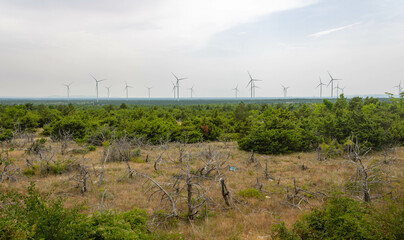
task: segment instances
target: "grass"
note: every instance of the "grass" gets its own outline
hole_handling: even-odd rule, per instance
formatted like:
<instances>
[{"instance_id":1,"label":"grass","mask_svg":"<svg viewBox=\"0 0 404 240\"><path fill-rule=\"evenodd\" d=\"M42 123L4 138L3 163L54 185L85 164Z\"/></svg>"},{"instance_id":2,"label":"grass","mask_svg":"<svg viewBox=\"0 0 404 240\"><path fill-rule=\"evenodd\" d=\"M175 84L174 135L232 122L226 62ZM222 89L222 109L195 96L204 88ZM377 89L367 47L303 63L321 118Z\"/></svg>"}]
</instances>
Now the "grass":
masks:
<instances>
[{"instance_id":1,"label":"grass","mask_svg":"<svg viewBox=\"0 0 404 240\"><path fill-rule=\"evenodd\" d=\"M343 190L356 171L354 166L342 158L318 162L316 153L299 153L271 156L256 154L259 164L248 164L249 153L238 150L237 144L233 142L227 143L213 142L211 143L189 144L185 146L186 152L191 154L192 170L198 169L203 166L202 153L210 147L223 156L231 155L225 164L236 167L236 171L231 171L227 167L221 172L226 179L226 183L233 196L241 202L233 210L226 207L222 198L219 184L214 184L207 196L211 199L207 206L209 214L204 216L204 220L196 221L192 224L186 221L178 220L174 223L158 227L153 230L180 233L187 239L270 239L271 224L279 218L288 225L292 224L302 213L299 209L293 208L286 204L286 188L292 189L294 177L298 186L311 192L320 191L326 193L332 190ZM85 205L83 212L90 214L99 209L102 201L103 209L116 209L122 211L129 211L136 207L145 210L151 215L160 211L160 198L154 197L150 198L150 194L146 194L147 186L142 178L138 177L128 178L128 171L125 162L108 162L105 167L103 183L99 188L99 176L94 173L100 171L103 161L103 148L99 147L92 151L86 152L84 160L77 154L76 161L89 167L88 193L81 194L80 190L72 179L77 174L77 170L59 172L55 175L42 176L33 172L26 164L26 157L36 157L24 155L25 147L20 147L9 153L11 157L15 159L15 163L22 171L25 176L20 176L17 182L7 181L0 183L0 192L13 189L22 192L26 191L26 187L30 181L35 181L40 192L65 197L66 206ZM164 154L157 173L154 169L153 164L163 150L158 146L141 146L138 151L139 155L133 161L129 162L131 168L147 174L160 183L168 183L173 176L178 172L178 144L171 143ZM394 196L404 193L404 148L397 148L394 154L395 160L388 164L381 165L385 184L371 190L371 195L382 195L390 192ZM309 203L302 206L303 212L323 204L322 200L306 195ZM65 155L57 154L54 158L64 162L71 158L71 152ZM268 160L268 171L273 180L264 178L265 160ZM262 192L255 189L257 175L262 186ZM47 141L45 145L58 149L59 144ZM384 159L379 153L373 153L373 159ZM80 148L71 142L69 150ZM305 171L300 167L304 164L308 167ZM149 156L149 162L145 162L146 156ZM12 146L3 146L4 149Z\"/></svg>"}]
</instances>

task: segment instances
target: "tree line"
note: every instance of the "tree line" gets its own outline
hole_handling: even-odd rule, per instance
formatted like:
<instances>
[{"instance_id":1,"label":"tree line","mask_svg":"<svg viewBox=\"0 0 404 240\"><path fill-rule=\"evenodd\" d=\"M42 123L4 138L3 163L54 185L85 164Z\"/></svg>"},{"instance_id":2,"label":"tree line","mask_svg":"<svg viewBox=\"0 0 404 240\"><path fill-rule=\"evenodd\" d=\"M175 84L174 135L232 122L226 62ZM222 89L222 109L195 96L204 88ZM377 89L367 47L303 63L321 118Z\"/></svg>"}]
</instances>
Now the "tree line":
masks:
<instances>
[{"instance_id":1,"label":"tree line","mask_svg":"<svg viewBox=\"0 0 404 240\"><path fill-rule=\"evenodd\" d=\"M369 97L365 98L355 97L349 100L342 95L334 102L324 99L322 103L258 104L241 103L237 104L174 106L143 106L122 104L118 106L108 105L99 106L65 105L35 105L30 103L17 105L0 105L0 141L9 141L24 134L40 132L42 135L57 139L69 136L78 143L86 143L100 146L106 141L124 136L132 138L136 138L151 144L158 144L162 142L174 142L191 143L207 141L237 141L240 149L265 154L277 154L311 150L328 147L343 148L353 135L359 140L361 145L378 150L386 146L402 145L404 137L404 115L403 98L390 97L389 101L382 101Z\"/></svg>"}]
</instances>

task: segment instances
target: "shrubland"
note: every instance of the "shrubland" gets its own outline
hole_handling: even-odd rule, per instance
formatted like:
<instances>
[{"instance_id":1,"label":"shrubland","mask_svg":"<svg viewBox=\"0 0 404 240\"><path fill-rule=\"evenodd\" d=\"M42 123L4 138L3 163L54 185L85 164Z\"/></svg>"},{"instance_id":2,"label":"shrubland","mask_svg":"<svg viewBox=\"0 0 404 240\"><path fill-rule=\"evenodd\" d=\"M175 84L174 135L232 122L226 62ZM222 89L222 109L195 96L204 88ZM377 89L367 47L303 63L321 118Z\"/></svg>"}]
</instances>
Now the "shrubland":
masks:
<instances>
[{"instance_id":1,"label":"shrubland","mask_svg":"<svg viewBox=\"0 0 404 240\"><path fill-rule=\"evenodd\" d=\"M318 104L253 104L182 106L140 106L124 105L118 106L48 105L0 105L0 138L1 142L0 163L0 239L268 239L401 239L403 230L404 167L402 142L404 134L403 98L380 102L372 98L355 98L348 100L342 96L334 102L326 100Z\"/></svg>"}]
</instances>

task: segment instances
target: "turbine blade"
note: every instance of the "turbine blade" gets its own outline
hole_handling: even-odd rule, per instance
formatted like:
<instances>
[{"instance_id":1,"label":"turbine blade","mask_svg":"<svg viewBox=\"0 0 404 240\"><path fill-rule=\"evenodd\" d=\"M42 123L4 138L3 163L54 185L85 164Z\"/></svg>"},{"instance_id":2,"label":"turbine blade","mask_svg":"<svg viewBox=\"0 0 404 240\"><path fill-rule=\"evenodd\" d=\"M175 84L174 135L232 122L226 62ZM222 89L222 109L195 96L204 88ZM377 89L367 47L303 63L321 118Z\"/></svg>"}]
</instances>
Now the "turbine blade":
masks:
<instances>
[{"instance_id":1,"label":"turbine blade","mask_svg":"<svg viewBox=\"0 0 404 240\"><path fill-rule=\"evenodd\" d=\"M331 79L333 79L333 78L328 70L328 73Z\"/></svg>"},{"instance_id":2,"label":"turbine blade","mask_svg":"<svg viewBox=\"0 0 404 240\"><path fill-rule=\"evenodd\" d=\"M97 80L91 73L90 75L96 82Z\"/></svg>"},{"instance_id":3,"label":"turbine blade","mask_svg":"<svg viewBox=\"0 0 404 240\"><path fill-rule=\"evenodd\" d=\"M251 80L252 80L252 77L250 73L249 72L248 70L247 72L248 74Z\"/></svg>"},{"instance_id":4,"label":"turbine blade","mask_svg":"<svg viewBox=\"0 0 404 240\"><path fill-rule=\"evenodd\" d=\"M178 77L172 72L171 72L174 77L178 80Z\"/></svg>"}]
</instances>

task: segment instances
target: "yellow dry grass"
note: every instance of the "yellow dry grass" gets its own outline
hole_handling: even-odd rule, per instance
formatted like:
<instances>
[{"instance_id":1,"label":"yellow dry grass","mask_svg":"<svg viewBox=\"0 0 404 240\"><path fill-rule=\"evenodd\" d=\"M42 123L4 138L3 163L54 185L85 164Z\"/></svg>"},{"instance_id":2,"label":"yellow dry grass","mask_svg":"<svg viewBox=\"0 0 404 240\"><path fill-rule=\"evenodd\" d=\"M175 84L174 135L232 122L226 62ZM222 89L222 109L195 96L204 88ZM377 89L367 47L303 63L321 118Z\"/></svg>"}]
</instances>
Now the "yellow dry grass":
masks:
<instances>
[{"instance_id":1,"label":"yellow dry grass","mask_svg":"<svg viewBox=\"0 0 404 240\"><path fill-rule=\"evenodd\" d=\"M185 146L185 153L190 154L191 164L192 169L197 169L202 166L201 153L210 148L216 152L221 153L224 159L229 153L229 158L226 165L235 167L237 171L230 171L228 167L221 172L225 177L227 185L233 196L244 203L235 205L232 209L226 207L220 193L220 187L218 182L214 184L208 195L211 200L208 204L209 214L203 219L197 219L191 223L187 221L181 221L171 226L160 227L155 230L181 233L188 239L270 239L271 229L271 224L279 219L290 225L294 223L299 216L312 208L324 204L319 197L306 196L310 203L301 205L301 211L287 204L286 191L293 189L293 179L296 179L297 186L311 192L321 192L327 194L331 191L343 190L350 178L355 175L355 166L342 157L335 159L318 162L316 153L299 153L271 156L254 154L259 164L249 163L250 153L238 150L237 143L228 143L214 142L212 143L190 144ZM98 147L96 151L87 153L84 157L80 154L55 155L54 159L72 159L77 163L84 164L89 167L90 175L87 192L82 194L76 183L72 178L78 171L73 171L59 175L47 175L41 176L38 172L32 177L20 176L17 182L5 181L0 184L0 191L16 190L21 192L25 192L30 182L35 182L40 192L61 196L66 199L66 206L73 206L77 204L83 204L85 213L89 213L99 210L102 197L104 209L115 209L121 211L127 211L136 207L145 209L151 214L159 208L159 197L149 199L150 194L144 194L147 186L143 184L146 180L140 177L128 178L128 170L126 164L122 162L106 163L103 184L98 186L99 177L94 173L99 173L102 165L103 155L103 147ZM131 168L150 176L158 182L165 183L169 181L174 174L179 172L177 163L179 154L177 144L169 144L163 155L163 160L157 172L153 169L153 162L163 151L160 146L146 146L140 147L141 155L130 163ZM379 167L383 172L383 185L371 190L372 195L391 193L395 196L404 193L404 148L398 148L390 155L394 159L387 164L383 164ZM262 186L263 198L259 199L242 197L237 194L240 190L255 188L257 175ZM27 156L23 148L17 148L9 154L21 170L27 169L26 158L35 158L35 156ZM268 161L268 171L273 180L268 180L264 178L265 161ZM382 160L383 156L377 152L368 157L374 160ZM70 143L70 149L80 149L76 144ZM58 148L58 143L51 143L54 150ZM143 162L148 154L150 162ZM308 167L305 171L301 168L303 164ZM4 150L10 146L1 146Z\"/></svg>"}]
</instances>

